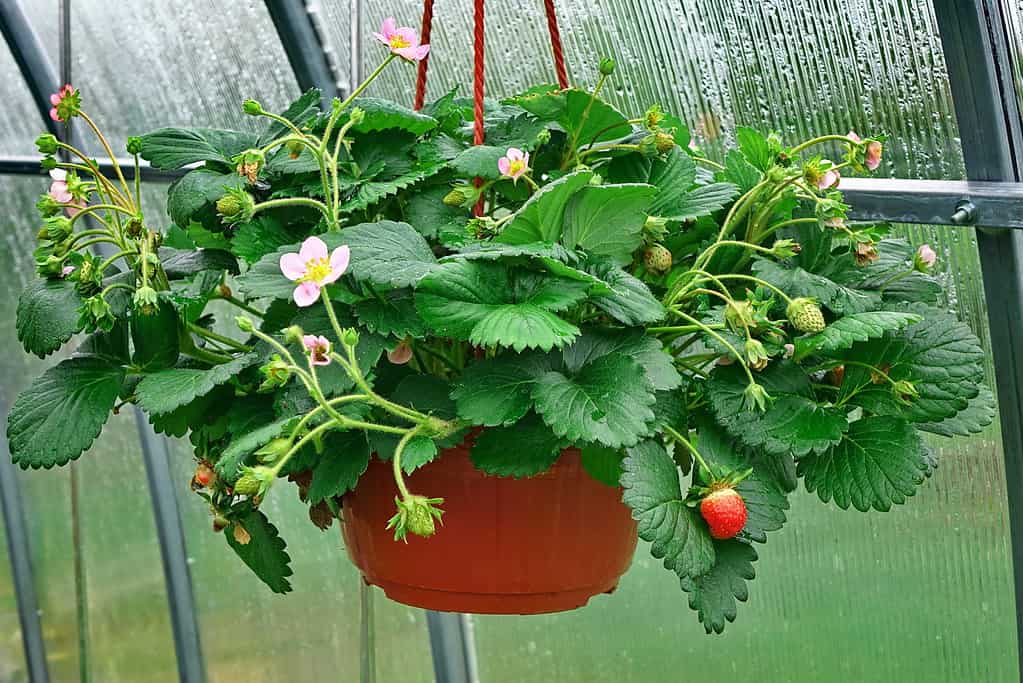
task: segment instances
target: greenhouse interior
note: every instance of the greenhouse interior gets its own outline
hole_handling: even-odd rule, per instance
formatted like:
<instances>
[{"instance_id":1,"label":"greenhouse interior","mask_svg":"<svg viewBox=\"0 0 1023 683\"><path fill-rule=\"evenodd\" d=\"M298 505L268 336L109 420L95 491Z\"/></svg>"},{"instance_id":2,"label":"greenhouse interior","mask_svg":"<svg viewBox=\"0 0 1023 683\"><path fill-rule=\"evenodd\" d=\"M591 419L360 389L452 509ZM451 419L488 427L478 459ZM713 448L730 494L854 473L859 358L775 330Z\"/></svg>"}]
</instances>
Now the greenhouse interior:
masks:
<instances>
[{"instance_id":1,"label":"greenhouse interior","mask_svg":"<svg viewBox=\"0 0 1023 683\"><path fill-rule=\"evenodd\" d=\"M1020 681L1023 585L1023 157L1023 3L1012 0L228 0L0 0L2 285L4 437L0 437L0 682L222 682L655 683L681 681Z\"/></svg>"}]
</instances>

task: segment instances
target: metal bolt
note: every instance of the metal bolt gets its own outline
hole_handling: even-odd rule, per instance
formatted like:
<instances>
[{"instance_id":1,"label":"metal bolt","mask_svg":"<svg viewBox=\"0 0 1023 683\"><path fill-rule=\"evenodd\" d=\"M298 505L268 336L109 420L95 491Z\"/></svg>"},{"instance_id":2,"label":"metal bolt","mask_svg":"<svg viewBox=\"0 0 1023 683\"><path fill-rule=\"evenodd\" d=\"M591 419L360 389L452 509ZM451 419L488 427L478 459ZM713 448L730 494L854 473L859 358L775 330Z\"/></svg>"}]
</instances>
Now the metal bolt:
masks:
<instances>
[{"instance_id":1,"label":"metal bolt","mask_svg":"<svg viewBox=\"0 0 1023 683\"><path fill-rule=\"evenodd\" d=\"M954 212L950 219L952 223L959 225L971 225L975 223L977 219L977 208L973 202L969 200L961 200L956 204Z\"/></svg>"}]
</instances>

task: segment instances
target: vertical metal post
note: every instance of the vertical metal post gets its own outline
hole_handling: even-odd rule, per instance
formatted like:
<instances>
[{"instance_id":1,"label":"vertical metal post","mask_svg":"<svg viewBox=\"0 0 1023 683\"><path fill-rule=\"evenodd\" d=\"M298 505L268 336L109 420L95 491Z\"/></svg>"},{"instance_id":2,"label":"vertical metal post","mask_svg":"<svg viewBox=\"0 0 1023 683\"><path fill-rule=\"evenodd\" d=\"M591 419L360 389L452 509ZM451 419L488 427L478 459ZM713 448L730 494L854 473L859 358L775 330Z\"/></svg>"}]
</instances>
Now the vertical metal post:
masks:
<instances>
[{"instance_id":1,"label":"vertical metal post","mask_svg":"<svg viewBox=\"0 0 1023 683\"><path fill-rule=\"evenodd\" d=\"M1021 121L1016 92L1012 83L1012 54L1009 50L1005 25L997 0L935 0L934 4L956 110L968 178L972 180L1012 181L1019 180L1023 150L1020 133ZM1023 555L1023 363L1019 359L1023 350L1023 234L1012 230L979 230L977 234L988 313L991 343L997 374L997 388L1007 484L1017 614L1017 652L1023 681Z\"/></svg>"},{"instance_id":2,"label":"vertical metal post","mask_svg":"<svg viewBox=\"0 0 1023 683\"><path fill-rule=\"evenodd\" d=\"M265 0L266 6L300 87L304 90L314 87L321 88L323 107L329 108L331 99L339 92L339 85L327 49L315 23L306 0Z\"/></svg>"},{"instance_id":3,"label":"vertical metal post","mask_svg":"<svg viewBox=\"0 0 1023 683\"><path fill-rule=\"evenodd\" d=\"M0 505L5 526L8 555L10 559L26 664L29 680L33 683L49 683L49 678L44 640L42 635L41 622L33 576L29 544L29 538L16 470L7 448L6 439L0 433Z\"/></svg>"},{"instance_id":4,"label":"vertical metal post","mask_svg":"<svg viewBox=\"0 0 1023 683\"><path fill-rule=\"evenodd\" d=\"M204 683L206 675L190 572L187 560L187 550L175 490L176 484L169 465L169 451L167 439L154 432L142 411L136 408L135 417L146 471L156 530L159 540L179 677L181 683Z\"/></svg>"},{"instance_id":5,"label":"vertical metal post","mask_svg":"<svg viewBox=\"0 0 1023 683\"><path fill-rule=\"evenodd\" d=\"M478 671L472 627L467 614L426 611L436 683L479 683Z\"/></svg>"}]
</instances>

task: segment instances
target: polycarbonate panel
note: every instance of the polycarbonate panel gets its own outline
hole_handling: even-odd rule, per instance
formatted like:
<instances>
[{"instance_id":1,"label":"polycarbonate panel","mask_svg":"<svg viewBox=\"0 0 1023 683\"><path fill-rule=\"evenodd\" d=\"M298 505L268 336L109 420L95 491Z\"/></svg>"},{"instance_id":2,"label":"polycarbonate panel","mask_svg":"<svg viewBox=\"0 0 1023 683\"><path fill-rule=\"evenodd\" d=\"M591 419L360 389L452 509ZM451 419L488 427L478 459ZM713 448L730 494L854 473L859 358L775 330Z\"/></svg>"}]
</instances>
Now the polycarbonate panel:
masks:
<instances>
[{"instance_id":1,"label":"polycarbonate panel","mask_svg":"<svg viewBox=\"0 0 1023 683\"><path fill-rule=\"evenodd\" d=\"M6 43L0 50L0 82L4 83L2 91L4 102L4 116L0 118L0 155L7 156L37 155L34 143L35 138L45 130L40 114L32 100L28 88Z\"/></svg>"},{"instance_id":2,"label":"polycarbonate panel","mask_svg":"<svg viewBox=\"0 0 1023 683\"><path fill-rule=\"evenodd\" d=\"M819 133L889 133L885 172L905 178L963 178L962 158L941 46L929 0L659 0L655 3L642 0L562 0L556 3L571 81L587 88L594 84L599 57L613 55L619 64L604 94L627 114L640 115L649 104L658 103L681 117L712 152L731 139L737 124L777 130L792 142ZM542 0L508 0L487 3L486 83L488 96L505 96L539 82L555 81ZM436 2L428 97L437 97L457 84L462 95L469 95L472 70L472 0ZM369 73L387 53L371 36L384 17L394 15L401 24L419 27L422 0L402 0L385 4L363 3L364 73ZM411 104L415 67L396 62L369 93ZM334 41L341 45L347 36L338 35Z\"/></svg>"},{"instance_id":3,"label":"polycarbonate panel","mask_svg":"<svg viewBox=\"0 0 1023 683\"><path fill-rule=\"evenodd\" d=\"M5 556L0 562L0 681L11 683L28 683L28 673L22 644L20 623L17 609L16 592L13 583L10 558ZM6 530L2 513L0 513L0 546L6 554L7 542ZM5 452L0 449L0 457L7 457Z\"/></svg>"},{"instance_id":4,"label":"polycarbonate panel","mask_svg":"<svg viewBox=\"0 0 1023 683\"><path fill-rule=\"evenodd\" d=\"M82 91L83 107L108 135L116 155L124 155L124 138L165 126L196 126L253 129L264 124L243 115L240 102L249 97L261 101L268 110L282 111L300 92L263 2L220 2L216 0L196 0L112 2L105 0L75 0L72 4L72 83ZM22 2L40 33L48 37L56 30L50 6L56 2ZM103 151L82 124L78 128L89 152L99 156Z\"/></svg>"},{"instance_id":5,"label":"polycarbonate panel","mask_svg":"<svg viewBox=\"0 0 1023 683\"><path fill-rule=\"evenodd\" d=\"M750 584L750 598L722 636L706 636L674 577L649 556L648 544L641 542L633 566L614 595L595 598L586 609L564 614L522 618L474 617L482 680L498 683L545 679L568 683L643 683L666 680L737 680L842 682L912 680L942 682L1018 680L1011 557L1001 439L996 425L978 436L953 440L928 438L942 462L936 473L908 503L886 514L842 511L802 491L792 494L787 525L758 547L757 579ZM986 349L990 349L977 249L971 230L903 226L902 233L935 246L951 304L978 333ZM993 383L993 367L988 363L988 383Z\"/></svg>"},{"instance_id":6,"label":"polycarbonate panel","mask_svg":"<svg viewBox=\"0 0 1023 683\"><path fill-rule=\"evenodd\" d=\"M51 674L55 681L78 680L78 634L73 559L76 550L85 563L89 630L86 636L89 668L94 680L115 683L175 681L177 675L159 550L135 425L130 413L112 418L95 444L76 463L81 502L81 546L76 549L72 541L69 468L19 472L29 531L34 571ZM9 212L0 253L0 287L11 295L0 300L0 372L4 377L1 408L4 416L15 396L49 365L70 353L66 350L42 362L24 352L14 334L16 294L34 277L30 248L38 228L34 202L48 184L46 179L0 177L0 189Z\"/></svg>"},{"instance_id":7,"label":"polycarbonate panel","mask_svg":"<svg viewBox=\"0 0 1023 683\"><path fill-rule=\"evenodd\" d=\"M172 466L184 524L209 683L276 683L280 681L360 680L360 576L345 554L337 523L323 533L308 520L308 507L300 502L294 486L281 481L261 506L285 539L294 574L289 580L294 590L285 596L273 594L230 549L222 535L212 531L207 505L188 488L196 464L187 441L173 443ZM432 681L432 668L424 613L389 602L374 588L376 665L379 681L406 681L413 683Z\"/></svg>"}]
</instances>

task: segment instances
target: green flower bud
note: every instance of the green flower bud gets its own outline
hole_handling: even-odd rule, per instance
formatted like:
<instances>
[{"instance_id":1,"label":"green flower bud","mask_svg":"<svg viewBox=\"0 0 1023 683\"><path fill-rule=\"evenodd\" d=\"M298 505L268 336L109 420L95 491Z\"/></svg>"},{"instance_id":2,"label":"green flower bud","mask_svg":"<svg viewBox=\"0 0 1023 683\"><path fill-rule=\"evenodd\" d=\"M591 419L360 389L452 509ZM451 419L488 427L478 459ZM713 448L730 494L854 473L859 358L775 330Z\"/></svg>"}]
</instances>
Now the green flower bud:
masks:
<instances>
[{"instance_id":1,"label":"green flower bud","mask_svg":"<svg viewBox=\"0 0 1023 683\"><path fill-rule=\"evenodd\" d=\"M37 272L41 277L50 278L57 278L61 276L64 268L64 258L50 254L40 261L37 261Z\"/></svg>"},{"instance_id":2,"label":"green flower bud","mask_svg":"<svg viewBox=\"0 0 1023 683\"><path fill-rule=\"evenodd\" d=\"M235 321L238 328L243 332L250 333L254 331L254 325L253 321L249 318L245 316L240 315L235 317Z\"/></svg>"},{"instance_id":3,"label":"green flower bud","mask_svg":"<svg viewBox=\"0 0 1023 683\"><path fill-rule=\"evenodd\" d=\"M822 312L814 299L803 297L793 299L788 306L786 312L788 319L796 330L807 333L817 333L823 331L826 325Z\"/></svg>"},{"instance_id":4,"label":"green flower bud","mask_svg":"<svg viewBox=\"0 0 1023 683\"><path fill-rule=\"evenodd\" d=\"M743 403L746 410L764 412L768 404L772 399L762 385L755 383L749 383L743 393Z\"/></svg>"},{"instance_id":5,"label":"green flower bud","mask_svg":"<svg viewBox=\"0 0 1023 683\"><path fill-rule=\"evenodd\" d=\"M132 298L133 306L136 312L144 316L150 316L155 313L158 305L158 294L152 287L144 286L135 291Z\"/></svg>"},{"instance_id":6,"label":"green flower bud","mask_svg":"<svg viewBox=\"0 0 1023 683\"><path fill-rule=\"evenodd\" d=\"M892 388L892 394L896 401L904 405L911 405L915 399L919 398L919 393L914 384L907 380L900 380L893 383Z\"/></svg>"},{"instance_id":7,"label":"green flower bud","mask_svg":"<svg viewBox=\"0 0 1023 683\"><path fill-rule=\"evenodd\" d=\"M290 343L301 344L304 335L304 331L300 326L292 325L285 330L284 335L284 339L286 343Z\"/></svg>"},{"instance_id":8,"label":"green flower bud","mask_svg":"<svg viewBox=\"0 0 1023 683\"><path fill-rule=\"evenodd\" d=\"M259 388L260 393L269 393L286 384L292 375L288 365L279 355L275 354L270 361L260 368L260 372L265 377Z\"/></svg>"},{"instance_id":9,"label":"green flower bud","mask_svg":"<svg viewBox=\"0 0 1023 683\"><path fill-rule=\"evenodd\" d=\"M604 76L610 76L615 71L616 65L616 60L610 57L605 57L600 60L598 67L599 73Z\"/></svg>"},{"instance_id":10,"label":"green flower bud","mask_svg":"<svg viewBox=\"0 0 1023 683\"><path fill-rule=\"evenodd\" d=\"M765 348L759 340L755 339L748 339L744 348L748 364L751 369L759 371L764 369L768 365L769 358Z\"/></svg>"},{"instance_id":11,"label":"green flower bud","mask_svg":"<svg viewBox=\"0 0 1023 683\"><path fill-rule=\"evenodd\" d=\"M260 116L264 111L260 103L252 99L246 99L242 105L243 112L248 115L253 116Z\"/></svg>"},{"instance_id":12,"label":"green flower bud","mask_svg":"<svg viewBox=\"0 0 1023 683\"><path fill-rule=\"evenodd\" d=\"M36 203L36 208L42 218L48 218L56 215L61 212L63 207L50 194L42 194Z\"/></svg>"},{"instance_id":13,"label":"green flower bud","mask_svg":"<svg viewBox=\"0 0 1023 683\"><path fill-rule=\"evenodd\" d=\"M349 114L349 123L353 126L357 126L364 122L365 118L365 111L358 107L354 107Z\"/></svg>"},{"instance_id":14,"label":"green flower bud","mask_svg":"<svg viewBox=\"0 0 1023 683\"><path fill-rule=\"evenodd\" d=\"M42 169L49 171L55 169L57 166L57 162L55 158L47 156L43 158L40 163Z\"/></svg>"},{"instance_id":15,"label":"green flower bud","mask_svg":"<svg viewBox=\"0 0 1023 683\"><path fill-rule=\"evenodd\" d=\"M467 207L473 205L479 199L480 193L479 189L472 185L466 184L462 184L453 188L442 200L445 205L456 208Z\"/></svg>"},{"instance_id":16,"label":"green flower bud","mask_svg":"<svg viewBox=\"0 0 1023 683\"><path fill-rule=\"evenodd\" d=\"M128 154L133 155L141 154L142 150L142 139L138 136L131 136L127 138L126 145L126 150Z\"/></svg>"},{"instance_id":17,"label":"green flower bud","mask_svg":"<svg viewBox=\"0 0 1023 683\"><path fill-rule=\"evenodd\" d=\"M51 155L56 153L58 148L58 139L52 134L48 133L44 133L37 138L35 142L37 148L40 153L46 155Z\"/></svg>"},{"instance_id":18,"label":"green flower bud","mask_svg":"<svg viewBox=\"0 0 1023 683\"><path fill-rule=\"evenodd\" d=\"M109 331L113 329L116 320L109 305L101 295L97 294L85 300L78 309L79 315L79 327L86 332L92 332L98 330Z\"/></svg>"},{"instance_id":19,"label":"green flower bud","mask_svg":"<svg viewBox=\"0 0 1023 683\"><path fill-rule=\"evenodd\" d=\"M62 241L72 234L73 226L70 219L61 215L55 215L45 220L45 229L47 238L55 242Z\"/></svg>"},{"instance_id":20,"label":"green flower bud","mask_svg":"<svg viewBox=\"0 0 1023 683\"><path fill-rule=\"evenodd\" d=\"M359 341L359 333L353 328L347 328L342 331L342 336L341 340L344 345L350 347L354 347L358 345Z\"/></svg>"},{"instance_id":21,"label":"green flower bud","mask_svg":"<svg viewBox=\"0 0 1023 683\"><path fill-rule=\"evenodd\" d=\"M773 256L780 259L789 258L801 252L801 246L793 240L789 239L775 240L772 248Z\"/></svg>"},{"instance_id":22,"label":"green flower bud","mask_svg":"<svg viewBox=\"0 0 1023 683\"><path fill-rule=\"evenodd\" d=\"M733 331L744 334L746 329L755 326L754 310L752 305L749 301L743 300L738 300L730 302L726 305L724 317L726 322Z\"/></svg>"},{"instance_id":23,"label":"green flower bud","mask_svg":"<svg viewBox=\"0 0 1023 683\"><path fill-rule=\"evenodd\" d=\"M253 218L255 207L255 201L251 194L239 188L229 188L216 204L217 211L224 222L230 225L247 222Z\"/></svg>"}]
</instances>

